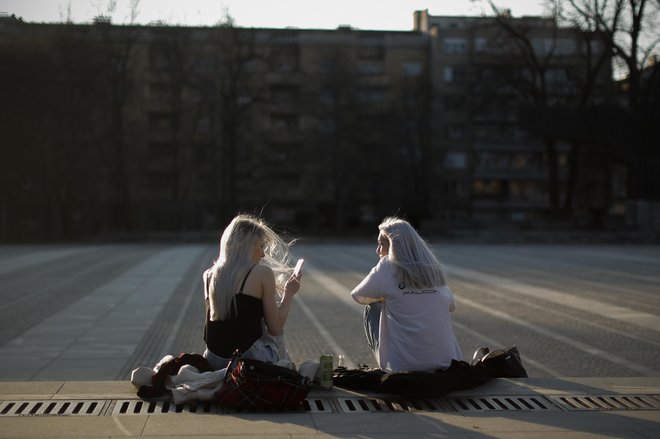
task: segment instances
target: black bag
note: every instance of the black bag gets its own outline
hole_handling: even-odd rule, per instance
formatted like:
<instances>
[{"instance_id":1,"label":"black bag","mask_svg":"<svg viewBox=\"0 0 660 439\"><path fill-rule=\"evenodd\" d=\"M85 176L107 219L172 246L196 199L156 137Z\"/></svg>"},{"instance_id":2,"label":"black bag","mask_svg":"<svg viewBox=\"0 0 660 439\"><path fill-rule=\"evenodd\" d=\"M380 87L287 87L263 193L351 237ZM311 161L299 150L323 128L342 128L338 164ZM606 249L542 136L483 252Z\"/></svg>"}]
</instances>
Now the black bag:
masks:
<instances>
[{"instance_id":1,"label":"black bag","mask_svg":"<svg viewBox=\"0 0 660 439\"><path fill-rule=\"evenodd\" d=\"M357 369L348 369L345 367L341 366L333 370L333 385L343 388L354 390L379 391L381 384L381 379L385 373L384 371L378 368L370 368L365 365L361 366L359 364Z\"/></svg>"},{"instance_id":2,"label":"black bag","mask_svg":"<svg viewBox=\"0 0 660 439\"><path fill-rule=\"evenodd\" d=\"M392 372L388 373L378 368L373 369L366 366L361 366L356 369L347 369L343 367L336 368L333 373L333 384L338 387L354 390L365 390L412 397L439 397L453 391L474 388L488 381L493 378L491 370L480 364L472 366L463 361L452 360L450 367L446 369L441 369L434 372L422 371L412 371Z\"/></svg>"},{"instance_id":3,"label":"black bag","mask_svg":"<svg viewBox=\"0 0 660 439\"><path fill-rule=\"evenodd\" d=\"M382 377L381 392L412 397L436 397L443 396L453 391L470 389L483 384L493 378L492 372L487 368L481 365L470 365L463 361L452 360L449 368L438 370L434 372L418 371L399 372L389 373Z\"/></svg>"},{"instance_id":4,"label":"black bag","mask_svg":"<svg viewBox=\"0 0 660 439\"><path fill-rule=\"evenodd\" d=\"M494 377L509 378L527 378L528 374L522 364L517 345L509 348L497 350L491 352L486 346L476 350L473 357L472 365L483 365L492 371Z\"/></svg>"},{"instance_id":5,"label":"black bag","mask_svg":"<svg viewBox=\"0 0 660 439\"><path fill-rule=\"evenodd\" d=\"M308 379L295 370L259 360L240 358L237 351L231 359L222 387L215 394L216 400L222 405L236 409L249 410L263 410L286 409L294 408L306 398L311 388L311 384Z\"/></svg>"}]
</instances>

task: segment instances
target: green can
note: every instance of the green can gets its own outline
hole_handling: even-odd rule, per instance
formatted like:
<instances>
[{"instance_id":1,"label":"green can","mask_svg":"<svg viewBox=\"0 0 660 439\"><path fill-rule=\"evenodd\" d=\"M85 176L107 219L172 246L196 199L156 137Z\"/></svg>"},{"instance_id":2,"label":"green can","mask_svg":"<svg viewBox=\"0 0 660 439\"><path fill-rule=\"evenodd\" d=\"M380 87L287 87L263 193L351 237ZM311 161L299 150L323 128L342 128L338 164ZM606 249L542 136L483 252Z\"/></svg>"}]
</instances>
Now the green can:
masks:
<instances>
[{"instance_id":1,"label":"green can","mask_svg":"<svg viewBox=\"0 0 660 439\"><path fill-rule=\"evenodd\" d=\"M319 384L321 388L326 389L331 389L333 385L333 356L328 354L320 355L319 376Z\"/></svg>"}]
</instances>

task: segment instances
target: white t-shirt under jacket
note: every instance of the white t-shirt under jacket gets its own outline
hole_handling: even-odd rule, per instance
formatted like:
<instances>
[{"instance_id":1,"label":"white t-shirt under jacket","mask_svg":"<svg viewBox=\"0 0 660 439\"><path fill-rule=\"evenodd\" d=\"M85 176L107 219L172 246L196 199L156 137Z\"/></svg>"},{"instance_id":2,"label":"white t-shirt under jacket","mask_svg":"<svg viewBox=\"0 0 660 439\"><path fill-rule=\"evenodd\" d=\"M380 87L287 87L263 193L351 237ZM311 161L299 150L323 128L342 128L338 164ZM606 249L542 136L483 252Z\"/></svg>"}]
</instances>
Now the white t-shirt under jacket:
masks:
<instances>
[{"instance_id":1,"label":"white t-shirt under jacket","mask_svg":"<svg viewBox=\"0 0 660 439\"><path fill-rule=\"evenodd\" d=\"M384 256L367 276L351 293L354 300L364 305L379 301L383 301L383 309L380 317L379 346L376 356L381 369L389 371L411 371L415 370L432 371L449 367L452 359L463 360L461 350L453 332L450 313L456 308L453 294L448 286L418 289L414 289L400 284L396 267Z\"/></svg>"}]
</instances>

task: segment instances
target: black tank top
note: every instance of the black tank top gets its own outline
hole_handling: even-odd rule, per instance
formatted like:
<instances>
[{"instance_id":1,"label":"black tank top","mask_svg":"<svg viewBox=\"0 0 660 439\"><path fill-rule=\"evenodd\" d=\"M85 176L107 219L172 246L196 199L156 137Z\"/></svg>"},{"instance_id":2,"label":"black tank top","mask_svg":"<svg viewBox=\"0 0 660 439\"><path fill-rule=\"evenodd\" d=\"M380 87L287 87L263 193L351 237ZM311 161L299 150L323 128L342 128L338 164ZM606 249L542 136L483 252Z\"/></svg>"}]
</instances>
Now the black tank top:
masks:
<instances>
[{"instance_id":1,"label":"black tank top","mask_svg":"<svg viewBox=\"0 0 660 439\"><path fill-rule=\"evenodd\" d=\"M262 336L263 303L261 299L243 293L243 289L251 268L243 280L239 293L234 296L236 310L232 307L229 315L225 320L215 321L210 321L210 312L207 308L204 340L209 350L213 353L224 358L230 358L237 348L242 354L249 349L255 341Z\"/></svg>"}]
</instances>

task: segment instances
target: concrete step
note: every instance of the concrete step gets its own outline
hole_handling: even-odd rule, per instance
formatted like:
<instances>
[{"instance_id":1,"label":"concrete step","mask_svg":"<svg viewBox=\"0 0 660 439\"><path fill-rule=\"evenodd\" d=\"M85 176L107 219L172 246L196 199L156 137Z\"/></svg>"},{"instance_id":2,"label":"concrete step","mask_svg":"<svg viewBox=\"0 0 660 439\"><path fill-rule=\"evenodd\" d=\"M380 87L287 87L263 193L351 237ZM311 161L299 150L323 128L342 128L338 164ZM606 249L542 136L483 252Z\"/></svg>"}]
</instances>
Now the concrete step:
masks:
<instances>
[{"instance_id":1,"label":"concrete step","mask_svg":"<svg viewBox=\"0 0 660 439\"><path fill-rule=\"evenodd\" d=\"M330 390L314 388L299 409L279 412L242 412L229 410L212 403L194 403L177 406L164 401L145 402L136 397L136 389L126 381L64 381L0 382L0 438L79 437L110 437L119 436L161 437L184 436L188 437L248 435L252 437L290 437L295 434L311 437L358 436L367 437L393 437L430 436L473 437L484 435L495 437L523 437L540 434L546 437L579 437L584 435L651 438L660 436L660 377L646 378L553 378L497 379L477 388L434 398L403 398L390 395L348 391L336 387Z\"/></svg>"}]
</instances>

